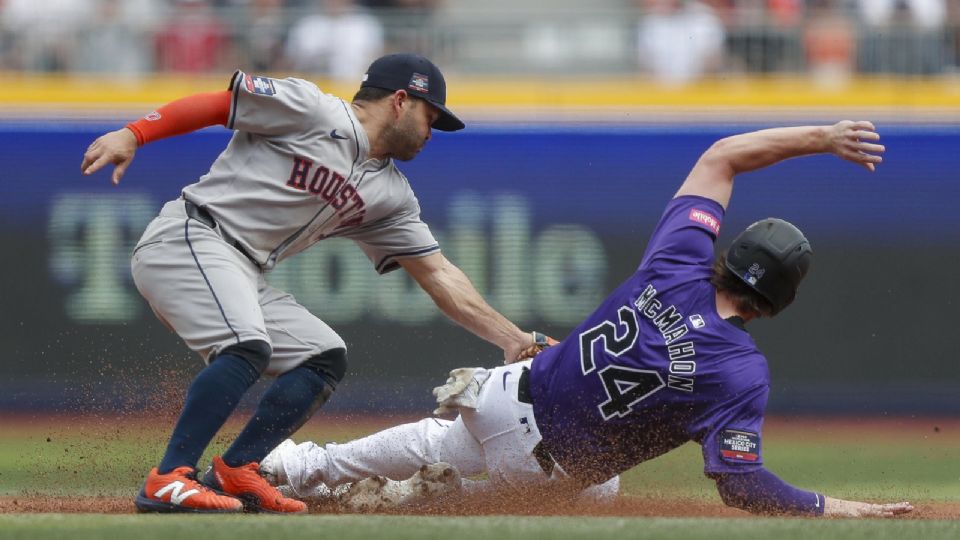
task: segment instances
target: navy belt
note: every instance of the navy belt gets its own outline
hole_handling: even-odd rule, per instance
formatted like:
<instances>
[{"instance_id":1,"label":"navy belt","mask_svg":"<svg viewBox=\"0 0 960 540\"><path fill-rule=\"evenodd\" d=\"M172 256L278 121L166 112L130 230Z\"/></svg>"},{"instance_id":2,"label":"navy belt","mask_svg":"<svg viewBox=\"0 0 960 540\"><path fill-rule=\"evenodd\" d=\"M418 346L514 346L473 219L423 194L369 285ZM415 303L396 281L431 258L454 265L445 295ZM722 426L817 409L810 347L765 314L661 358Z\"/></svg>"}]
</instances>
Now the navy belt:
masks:
<instances>
[{"instance_id":1,"label":"navy belt","mask_svg":"<svg viewBox=\"0 0 960 540\"><path fill-rule=\"evenodd\" d=\"M518 392L517 397L518 401L531 405L533 404L532 397L530 396L529 385L529 377L530 369L524 366L520 375L518 383Z\"/></svg>"},{"instance_id":2,"label":"navy belt","mask_svg":"<svg viewBox=\"0 0 960 540\"><path fill-rule=\"evenodd\" d=\"M190 201L185 199L184 204L187 216L198 221L212 229L216 228L217 224L216 222L206 209L195 204Z\"/></svg>"},{"instance_id":3,"label":"navy belt","mask_svg":"<svg viewBox=\"0 0 960 540\"><path fill-rule=\"evenodd\" d=\"M184 205L187 216L192 219L198 221L211 229L217 229L217 223L209 212L204 208L184 198ZM232 247L236 249L257 266L261 266L247 251L241 244L224 233L221 228L220 234L223 239Z\"/></svg>"}]
</instances>

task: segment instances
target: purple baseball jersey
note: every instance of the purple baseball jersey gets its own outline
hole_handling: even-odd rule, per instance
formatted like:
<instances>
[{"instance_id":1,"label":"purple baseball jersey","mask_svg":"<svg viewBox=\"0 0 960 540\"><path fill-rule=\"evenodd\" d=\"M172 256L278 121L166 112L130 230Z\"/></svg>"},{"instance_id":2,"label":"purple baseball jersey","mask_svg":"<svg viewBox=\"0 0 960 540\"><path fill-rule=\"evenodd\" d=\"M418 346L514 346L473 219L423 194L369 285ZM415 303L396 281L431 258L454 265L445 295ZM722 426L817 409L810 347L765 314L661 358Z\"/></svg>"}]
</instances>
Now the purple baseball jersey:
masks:
<instances>
[{"instance_id":1,"label":"purple baseball jersey","mask_svg":"<svg viewBox=\"0 0 960 540\"><path fill-rule=\"evenodd\" d=\"M713 248L725 210L717 202L697 196L681 196L670 201L649 243L638 270L605 299L603 303L561 343L542 352L531 365L530 385L535 417L547 450L569 475L596 483L694 440L702 445L705 474L754 471L762 467L760 448L761 430L769 389L768 363L738 319L725 320L716 312L715 289L709 282L715 257Z\"/></svg>"}]
</instances>

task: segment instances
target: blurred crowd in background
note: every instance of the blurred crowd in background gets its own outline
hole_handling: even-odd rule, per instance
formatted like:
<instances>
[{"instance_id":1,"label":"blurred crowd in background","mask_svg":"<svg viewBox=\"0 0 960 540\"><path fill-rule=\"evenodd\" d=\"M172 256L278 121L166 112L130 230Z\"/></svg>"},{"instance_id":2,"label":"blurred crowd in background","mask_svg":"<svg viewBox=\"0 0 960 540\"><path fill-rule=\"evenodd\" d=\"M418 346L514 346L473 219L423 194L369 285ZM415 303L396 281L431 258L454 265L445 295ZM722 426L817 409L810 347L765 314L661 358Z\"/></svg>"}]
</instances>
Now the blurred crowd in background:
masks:
<instances>
[{"instance_id":1,"label":"blurred crowd in background","mask_svg":"<svg viewBox=\"0 0 960 540\"><path fill-rule=\"evenodd\" d=\"M452 73L611 74L645 73L667 85L681 85L718 73L806 73L826 82L842 82L857 73L926 76L957 71L960 54L960 0L496 0L0 0L0 71L107 73L133 77L156 72L219 73L239 68L255 72L293 72L356 82L372 59L383 53L404 50L426 54Z\"/></svg>"}]
</instances>

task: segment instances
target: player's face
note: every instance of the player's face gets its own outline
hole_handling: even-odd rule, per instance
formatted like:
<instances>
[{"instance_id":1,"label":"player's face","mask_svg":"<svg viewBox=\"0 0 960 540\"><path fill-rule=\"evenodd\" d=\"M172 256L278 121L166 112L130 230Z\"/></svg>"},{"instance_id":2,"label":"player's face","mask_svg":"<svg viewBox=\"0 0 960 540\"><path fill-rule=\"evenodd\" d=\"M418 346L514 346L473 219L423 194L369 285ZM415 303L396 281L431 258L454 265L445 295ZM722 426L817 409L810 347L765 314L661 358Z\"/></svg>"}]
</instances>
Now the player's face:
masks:
<instances>
[{"instance_id":1,"label":"player's face","mask_svg":"<svg viewBox=\"0 0 960 540\"><path fill-rule=\"evenodd\" d=\"M392 152L392 157L401 161L409 161L417 155L431 137L432 133L432 125L439 117L439 110L425 101L417 99L410 99L399 119L386 133Z\"/></svg>"}]
</instances>

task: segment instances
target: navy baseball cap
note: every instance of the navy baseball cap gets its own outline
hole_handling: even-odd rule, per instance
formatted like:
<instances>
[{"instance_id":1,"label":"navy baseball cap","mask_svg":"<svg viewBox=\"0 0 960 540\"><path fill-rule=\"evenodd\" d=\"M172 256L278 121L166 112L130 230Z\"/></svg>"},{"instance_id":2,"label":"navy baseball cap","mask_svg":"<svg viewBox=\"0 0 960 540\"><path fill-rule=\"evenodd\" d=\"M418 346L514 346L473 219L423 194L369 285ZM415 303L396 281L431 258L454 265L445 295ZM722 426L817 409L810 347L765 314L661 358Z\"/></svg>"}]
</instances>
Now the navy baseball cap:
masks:
<instances>
[{"instance_id":1,"label":"navy baseball cap","mask_svg":"<svg viewBox=\"0 0 960 540\"><path fill-rule=\"evenodd\" d=\"M369 67L361 83L361 87L374 87L394 91L402 89L410 95L423 99L439 109L441 114L432 127L442 131L456 131L464 128L465 124L445 106L446 96L445 80L439 69L425 57L409 53L400 53L383 56L373 62Z\"/></svg>"}]
</instances>

